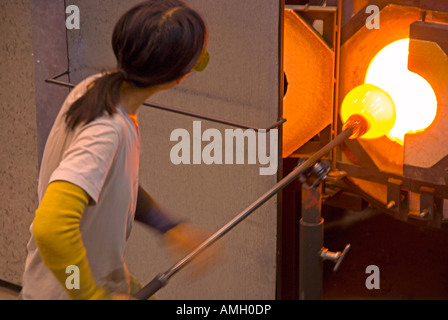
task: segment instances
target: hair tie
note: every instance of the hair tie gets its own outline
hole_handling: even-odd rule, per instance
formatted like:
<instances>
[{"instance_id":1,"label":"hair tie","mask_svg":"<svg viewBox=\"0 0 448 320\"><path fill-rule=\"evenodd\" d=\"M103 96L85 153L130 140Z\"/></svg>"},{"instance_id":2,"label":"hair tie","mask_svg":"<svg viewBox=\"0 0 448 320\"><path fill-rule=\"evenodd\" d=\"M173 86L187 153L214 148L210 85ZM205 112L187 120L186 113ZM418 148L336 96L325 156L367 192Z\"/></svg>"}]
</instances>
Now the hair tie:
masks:
<instances>
[{"instance_id":1,"label":"hair tie","mask_svg":"<svg viewBox=\"0 0 448 320\"><path fill-rule=\"evenodd\" d=\"M118 73L120 73L126 81L127 77L128 78L126 71L121 68L118 69Z\"/></svg>"}]
</instances>

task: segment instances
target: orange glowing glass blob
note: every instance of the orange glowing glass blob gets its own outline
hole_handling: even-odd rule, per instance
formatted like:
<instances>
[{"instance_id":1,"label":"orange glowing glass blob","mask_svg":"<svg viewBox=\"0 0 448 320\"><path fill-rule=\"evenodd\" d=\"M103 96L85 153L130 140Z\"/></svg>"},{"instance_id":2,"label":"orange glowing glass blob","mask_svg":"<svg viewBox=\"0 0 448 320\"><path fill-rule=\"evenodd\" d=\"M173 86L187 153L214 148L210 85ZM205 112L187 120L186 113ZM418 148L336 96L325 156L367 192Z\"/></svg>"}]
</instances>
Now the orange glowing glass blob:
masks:
<instances>
[{"instance_id":1,"label":"orange glowing glass blob","mask_svg":"<svg viewBox=\"0 0 448 320\"><path fill-rule=\"evenodd\" d=\"M403 145L405 134L419 132L427 128L433 121L437 112L437 100L434 91L428 82L421 76L408 70L409 39L403 39L394 42L385 47L375 56L370 65L366 74L365 83L376 85L388 93L392 98L394 102L396 110L396 121L394 126L387 135L388 138Z\"/></svg>"},{"instance_id":2,"label":"orange glowing glass blob","mask_svg":"<svg viewBox=\"0 0 448 320\"><path fill-rule=\"evenodd\" d=\"M354 117L362 120L365 124L365 128L366 132L362 134L361 138L368 139L374 139L386 135L394 126L396 118L395 106L393 101L387 92L376 86L369 84L363 84L353 89L347 94L342 103L340 112L342 123L347 124Z\"/></svg>"}]
</instances>

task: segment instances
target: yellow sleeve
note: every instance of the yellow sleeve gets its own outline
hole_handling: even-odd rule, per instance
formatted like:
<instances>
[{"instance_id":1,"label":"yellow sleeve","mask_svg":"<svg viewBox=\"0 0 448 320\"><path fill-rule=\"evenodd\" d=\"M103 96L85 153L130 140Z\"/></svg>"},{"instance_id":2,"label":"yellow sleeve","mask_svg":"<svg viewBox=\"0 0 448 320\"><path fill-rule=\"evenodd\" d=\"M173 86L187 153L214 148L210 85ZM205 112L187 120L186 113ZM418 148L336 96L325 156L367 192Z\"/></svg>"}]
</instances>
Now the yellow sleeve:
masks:
<instances>
[{"instance_id":1,"label":"yellow sleeve","mask_svg":"<svg viewBox=\"0 0 448 320\"><path fill-rule=\"evenodd\" d=\"M80 219L89 200L88 194L82 189L71 183L63 181L55 181L49 184L36 214L33 224L33 232L38 249L43 260L46 265L53 273L69 295L71 299L81 300L94 299L111 299L110 295L103 289L96 284L91 272L88 262L79 227ZM66 274L66 268L71 265L79 267L80 285L79 289L66 289L66 283L67 277L71 274Z\"/></svg>"}]
</instances>

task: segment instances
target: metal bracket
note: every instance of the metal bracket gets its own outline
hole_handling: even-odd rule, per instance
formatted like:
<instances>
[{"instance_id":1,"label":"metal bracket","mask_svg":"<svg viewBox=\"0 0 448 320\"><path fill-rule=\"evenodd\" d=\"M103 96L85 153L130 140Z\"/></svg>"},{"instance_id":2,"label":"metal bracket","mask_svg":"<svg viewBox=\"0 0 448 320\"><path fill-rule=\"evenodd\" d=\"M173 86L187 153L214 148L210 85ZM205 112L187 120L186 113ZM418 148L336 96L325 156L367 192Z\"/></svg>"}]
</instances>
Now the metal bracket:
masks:
<instances>
[{"instance_id":1,"label":"metal bracket","mask_svg":"<svg viewBox=\"0 0 448 320\"><path fill-rule=\"evenodd\" d=\"M397 219L403 221L407 221L408 215L408 197L406 192L402 190L403 185L403 181L398 179L390 178L387 181L387 203L386 208L393 211L393 216Z\"/></svg>"},{"instance_id":2,"label":"metal bracket","mask_svg":"<svg viewBox=\"0 0 448 320\"><path fill-rule=\"evenodd\" d=\"M299 181L303 184L303 186L309 189L317 187L322 181L326 179L327 176L331 169L329 162L322 160L317 162L307 170L302 173L299 177ZM307 159L299 159L298 164L299 165Z\"/></svg>"},{"instance_id":3,"label":"metal bracket","mask_svg":"<svg viewBox=\"0 0 448 320\"><path fill-rule=\"evenodd\" d=\"M420 191L421 189L420 200L420 211L424 216L424 218L429 219L428 224L433 227L440 228L442 221L442 214L440 209L437 205L437 201L435 197L435 189L421 186Z\"/></svg>"},{"instance_id":4,"label":"metal bracket","mask_svg":"<svg viewBox=\"0 0 448 320\"><path fill-rule=\"evenodd\" d=\"M340 265L345 257L351 246L350 244L347 244L342 252L338 251L336 252L332 252L328 250L329 249L323 247L319 253L319 256L324 260L328 260L332 261L336 264L335 265L333 269L334 272L338 271Z\"/></svg>"}]
</instances>

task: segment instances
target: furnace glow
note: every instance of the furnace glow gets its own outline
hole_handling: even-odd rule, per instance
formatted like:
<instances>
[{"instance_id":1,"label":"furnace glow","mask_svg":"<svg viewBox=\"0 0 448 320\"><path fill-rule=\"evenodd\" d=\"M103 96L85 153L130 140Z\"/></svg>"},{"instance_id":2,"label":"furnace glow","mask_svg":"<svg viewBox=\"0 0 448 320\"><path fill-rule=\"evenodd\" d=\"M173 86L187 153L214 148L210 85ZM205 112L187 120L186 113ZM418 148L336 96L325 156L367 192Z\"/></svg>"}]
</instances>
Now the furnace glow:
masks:
<instances>
[{"instance_id":1,"label":"furnace glow","mask_svg":"<svg viewBox=\"0 0 448 320\"><path fill-rule=\"evenodd\" d=\"M409 39L403 39L394 42L385 47L375 56L370 65L366 74L365 83L373 84L386 91L390 95L394 102L396 110L396 121L394 126L387 135L388 138L403 145L405 134L420 132L427 128L433 121L437 112L437 100L434 91L428 82L421 76L408 70Z\"/></svg>"}]
</instances>

